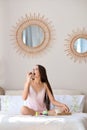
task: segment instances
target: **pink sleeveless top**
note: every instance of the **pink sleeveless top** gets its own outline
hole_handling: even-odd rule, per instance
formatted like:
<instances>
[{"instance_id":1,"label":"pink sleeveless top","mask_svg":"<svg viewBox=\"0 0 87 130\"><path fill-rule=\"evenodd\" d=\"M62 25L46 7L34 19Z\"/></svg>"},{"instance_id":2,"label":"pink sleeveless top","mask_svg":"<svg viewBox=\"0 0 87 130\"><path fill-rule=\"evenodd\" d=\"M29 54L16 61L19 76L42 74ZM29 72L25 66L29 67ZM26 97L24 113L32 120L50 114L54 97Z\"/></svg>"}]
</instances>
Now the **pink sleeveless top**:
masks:
<instances>
[{"instance_id":1,"label":"pink sleeveless top","mask_svg":"<svg viewBox=\"0 0 87 130\"><path fill-rule=\"evenodd\" d=\"M45 91L46 91L44 86L38 93L34 90L32 86L30 86L29 95L27 100L27 104L26 105L30 108L38 112L42 112L42 111L46 110L46 106L44 102Z\"/></svg>"}]
</instances>

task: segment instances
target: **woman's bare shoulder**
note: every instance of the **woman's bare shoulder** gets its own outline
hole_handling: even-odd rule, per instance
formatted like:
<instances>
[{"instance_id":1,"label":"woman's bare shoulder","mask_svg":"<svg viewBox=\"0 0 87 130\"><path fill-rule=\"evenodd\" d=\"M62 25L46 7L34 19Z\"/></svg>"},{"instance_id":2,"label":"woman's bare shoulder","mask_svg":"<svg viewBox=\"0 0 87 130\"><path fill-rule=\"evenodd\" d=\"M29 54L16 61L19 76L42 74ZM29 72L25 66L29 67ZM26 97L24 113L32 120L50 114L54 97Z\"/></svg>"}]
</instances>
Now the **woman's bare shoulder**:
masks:
<instances>
[{"instance_id":1,"label":"woman's bare shoulder","mask_svg":"<svg viewBox=\"0 0 87 130\"><path fill-rule=\"evenodd\" d=\"M46 83L43 83L43 85L45 88L46 90L48 88Z\"/></svg>"}]
</instances>

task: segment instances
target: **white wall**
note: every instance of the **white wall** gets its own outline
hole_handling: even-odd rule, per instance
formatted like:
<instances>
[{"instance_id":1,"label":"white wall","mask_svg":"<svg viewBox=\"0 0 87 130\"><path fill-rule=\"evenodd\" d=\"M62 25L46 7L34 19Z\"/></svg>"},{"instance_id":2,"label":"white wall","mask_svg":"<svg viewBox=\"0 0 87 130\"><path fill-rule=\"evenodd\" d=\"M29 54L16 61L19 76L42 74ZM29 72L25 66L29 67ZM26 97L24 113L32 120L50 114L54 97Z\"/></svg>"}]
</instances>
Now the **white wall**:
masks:
<instances>
[{"instance_id":1,"label":"white wall","mask_svg":"<svg viewBox=\"0 0 87 130\"><path fill-rule=\"evenodd\" d=\"M84 26L87 31L87 13L86 15L87 9L87 0L42 0L0 0L0 17L1 15L0 22L0 73L0 86L7 89L21 89L25 86L24 85L25 78L27 71L31 71L32 67L36 64L40 64L44 65L47 69L47 73L49 78L49 80L53 88L75 89L81 89L85 91L87 86L87 78L86 80L87 74L87 66L84 62L80 64L77 61L76 63L67 56L66 55L64 51L64 47L65 39L67 38L68 34L71 34L73 29L74 30L78 28L83 28ZM53 43L52 47L48 49L46 53L35 58L29 57L23 57L23 55L17 53L15 48L14 47L14 43L12 43L10 33L11 35L11 30L13 25L15 26L19 19L26 14L30 13L31 11L32 15L34 12L43 15L51 21L55 28L56 34L56 39Z\"/></svg>"}]
</instances>

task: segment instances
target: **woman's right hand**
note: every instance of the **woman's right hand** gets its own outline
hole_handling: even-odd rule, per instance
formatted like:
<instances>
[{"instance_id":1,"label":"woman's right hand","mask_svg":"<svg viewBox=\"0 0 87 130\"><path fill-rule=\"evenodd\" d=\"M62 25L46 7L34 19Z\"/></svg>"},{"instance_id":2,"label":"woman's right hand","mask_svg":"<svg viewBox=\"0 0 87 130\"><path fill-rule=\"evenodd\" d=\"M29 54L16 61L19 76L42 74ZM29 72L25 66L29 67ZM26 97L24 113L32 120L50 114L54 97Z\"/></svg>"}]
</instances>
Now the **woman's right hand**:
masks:
<instances>
[{"instance_id":1,"label":"woman's right hand","mask_svg":"<svg viewBox=\"0 0 87 130\"><path fill-rule=\"evenodd\" d=\"M27 73L26 77L26 81L24 85L23 98L25 101L27 99L29 92L29 87L31 83L31 79L32 73L30 72L31 73Z\"/></svg>"},{"instance_id":2,"label":"woman's right hand","mask_svg":"<svg viewBox=\"0 0 87 130\"><path fill-rule=\"evenodd\" d=\"M31 82L30 81L32 78L32 72L28 72L30 73L27 73L27 82Z\"/></svg>"}]
</instances>

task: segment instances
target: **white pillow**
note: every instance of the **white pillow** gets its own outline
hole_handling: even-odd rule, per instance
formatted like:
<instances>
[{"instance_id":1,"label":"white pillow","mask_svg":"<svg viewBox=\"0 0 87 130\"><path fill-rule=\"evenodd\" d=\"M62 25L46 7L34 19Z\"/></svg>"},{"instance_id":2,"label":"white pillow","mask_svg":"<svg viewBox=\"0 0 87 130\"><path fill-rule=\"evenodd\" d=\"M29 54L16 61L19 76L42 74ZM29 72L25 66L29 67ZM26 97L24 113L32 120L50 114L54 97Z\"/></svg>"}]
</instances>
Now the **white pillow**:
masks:
<instances>
[{"instance_id":1,"label":"white pillow","mask_svg":"<svg viewBox=\"0 0 87 130\"><path fill-rule=\"evenodd\" d=\"M60 102L66 104L69 108L71 112L77 112L78 113L79 112L83 112L85 101L85 95L54 95L55 99ZM51 103L51 109L54 108L54 107Z\"/></svg>"},{"instance_id":2,"label":"white pillow","mask_svg":"<svg viewBox=\"0 0 87 130\"><path fill-rule=\"evenodd\" d=\"M20 114L20 110L24 103L24 101L23 101L21 96L13 96L3 95L5 96L0 96L0 111L8 114Z\"/></svg>"}]
</instances>

